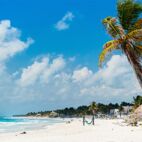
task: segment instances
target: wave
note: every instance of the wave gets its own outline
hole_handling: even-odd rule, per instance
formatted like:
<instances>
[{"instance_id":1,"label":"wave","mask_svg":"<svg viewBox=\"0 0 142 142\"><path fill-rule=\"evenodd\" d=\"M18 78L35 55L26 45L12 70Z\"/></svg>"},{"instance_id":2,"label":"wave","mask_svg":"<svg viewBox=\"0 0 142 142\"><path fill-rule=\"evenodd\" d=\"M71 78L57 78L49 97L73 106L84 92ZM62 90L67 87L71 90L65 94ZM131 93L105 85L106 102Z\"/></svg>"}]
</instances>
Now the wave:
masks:
<instances>
[{"instance_id":1,"label":"wave","mask_svg":"<svg viewBox=\"0 0 142 142\"><path fill-rule=\"evenodd\" d=\"M63 120L58 118L46 118L48 119L42 118L44 119L38 118L22 118L18 117L20 118L10 117L0 117L0 133L11 132L25 131L37 129L41 129L47 126L48 125L52 125L56 123L60 123L64 121Z\"/></svg>"}]
</instances>

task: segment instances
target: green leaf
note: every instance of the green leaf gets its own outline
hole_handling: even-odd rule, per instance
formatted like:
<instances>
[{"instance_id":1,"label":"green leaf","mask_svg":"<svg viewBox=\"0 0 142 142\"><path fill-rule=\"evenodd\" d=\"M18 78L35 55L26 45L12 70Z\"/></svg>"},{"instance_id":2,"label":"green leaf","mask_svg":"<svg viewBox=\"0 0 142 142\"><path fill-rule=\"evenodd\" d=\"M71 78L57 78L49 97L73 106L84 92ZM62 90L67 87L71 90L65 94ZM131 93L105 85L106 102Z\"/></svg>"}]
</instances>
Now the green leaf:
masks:
<instances>
[{"instance_id":1,"label":"green leaf","mask_svg":"<svg viewBox=\"0 0 142 142\"><path fill-rule=\"evenodd\" d=\"M117 6L118 16L121 24L125 31L126 30L127 32L131 31L131 30L135 24L139 17L142 12L142 4L139 3L134 1L135 0L118 0Z\"/></svg>"}]
</instances>

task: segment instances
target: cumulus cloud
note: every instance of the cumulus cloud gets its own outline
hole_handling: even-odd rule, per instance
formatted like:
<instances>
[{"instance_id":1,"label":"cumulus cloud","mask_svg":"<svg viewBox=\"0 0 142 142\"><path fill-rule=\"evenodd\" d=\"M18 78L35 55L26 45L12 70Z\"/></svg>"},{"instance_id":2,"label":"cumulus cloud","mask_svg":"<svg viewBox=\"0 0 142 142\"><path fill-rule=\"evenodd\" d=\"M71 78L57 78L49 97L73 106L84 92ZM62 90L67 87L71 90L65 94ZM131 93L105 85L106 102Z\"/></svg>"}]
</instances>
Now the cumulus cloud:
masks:
<instances>
[{"instance_id":1,"label":"cumulus cloud","mask_svg":"<svg viewBox=\"0 0 142 142\"><path fill-rule=\"evenodd\" d=\"M25 67L22 71L21 77L18 83L20 83L21 86L25 86L30 85L34 83L36 82L34 81L38 81L37 80L42 73L44 71L45 71L48 66L48 58L43 58L42 61L38 62L39 61L36 61L31 65L26 68Z\"/></svg>"},{"instance_id":2,"label":"cumulus cloud","mask_svg":"<svg viewBox=\"0 0 142 142\"><path fill-rule=\"evenodd\" d=\"M86 94L86 93L98 96L99 100L101 100L100 96L107 99L102 99L105 101L115 101L115 102L119 101L128 100L138 93L142 93L140 86L132 69L127 60L125 56L121 55L113 55L111 59L106 65L103 69L101 69L97 72L93 73L93 77L91 77L91 79L85 83L87 87L84 87L81 91L82 94Z\"/></svg>"},{"instance_id":3,"label":"cumulus cloud","mask_svg":"<svg viewBox=\"0 0 142 142\"><path fill-rule=\"evenodd\" d=\"M56 73L62 69L65 65L65 62L63 58L62 57L58 57L54 59L53 59L52 63L49 63L49 57L45 57L40 60L42 61L36 61L31 65L26 68L25 67L22 71L21 77L18 83L20 83L21 86L25 86L34 84L37 81L48 82L51 75L55 74Z\"/></svg>"},{"instance_id":4,"label":"cumulus cloud","mask_svg":"<svg viewBox=\"0 0 142 142\"><path fill-rule=\"evenodd\" d=\"M93 72L86 67L84 67L80 69L74 71L72 77L75 81L81 81L85 80L90 77L93 73Z\"/></svg>"},{"instance_id":5,"label":"cumulus cloud","mask_svg":"<svg viewBox=\"0 0 142 142\"><path fill-rule=\"evenodd\" d=\"M131 101L133 97L138 93L142 92L137 80L127 60L124 56L120 55L114 55L106 65L105 67L95 72L87 67L83 67L75 69L69 69L68 59L66 59L60 56L58 57L52 58L48 56L43 57L40 59L36 60L30 65L22 70L20 77L15 78L11 75L6 72L0 73L1 81L0 79L1 88L0 86L1 98L1 102L0 100L1 105L5 106L4 102L8 102L10 107L9 108L11 111L16 112L38 111L44 109L52 109L60 107L73 106L77 106L83 104L87 104L93 101L108 103L109 102ZM15 106L19 106L16 108L15 110Z\"/></svg>"},{"instance_id":6,"label":"cumulus cloud","mask_svg":"<svg viewBox=\"0 0 142 142\"><path fill-rule=\"evenodd\" d=\"M65 30L69 28L70 26L70 22L73 20L74 16L72 12L67 12L62 19L58 21L55 25L55 28L59 31Z\"/></svg>"},{"instance_id":7,"label":"cumulus cloud","mask_svg":"<svg viewBox=\"0 0 142 142\"><path fill-rule=\"evenodd\" d=\"M0 22L0 63L4 62L11 57L20 52L24 50L29 47L30 44L34 42L33 41L31 38L28 38L26 42L25 42L21 40L20 39L20 31L18 29L11 26L11 22L8 20L4 20Z\"/></svg>"}]
</instances>

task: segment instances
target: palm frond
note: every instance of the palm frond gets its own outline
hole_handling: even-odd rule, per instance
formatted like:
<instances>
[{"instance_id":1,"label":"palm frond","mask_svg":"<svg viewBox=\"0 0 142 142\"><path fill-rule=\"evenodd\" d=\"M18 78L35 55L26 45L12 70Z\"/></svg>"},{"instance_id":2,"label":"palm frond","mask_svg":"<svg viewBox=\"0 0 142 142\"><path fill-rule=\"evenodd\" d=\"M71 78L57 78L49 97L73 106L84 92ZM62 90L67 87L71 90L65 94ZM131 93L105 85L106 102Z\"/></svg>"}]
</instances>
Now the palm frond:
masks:
<instances>
[{"instance_id":1,"label":"palm frond","mask_svg":"<svg viewBox=\"0 0 142 142\"><path fill-rule=\"evenodd\" d=\"M128 38L126 39L134 39L134 41L138 42L142 42L142 29L139 29L132 31L129 33L128 33L126 37Z\"/></svg>"},{"instance_id":2,"label":"palm frond","mask_svg":"<svg viewBox=\"0 0 142 142\"><path fill-rule=\"evenodd\" d=\"M124 35L125 32L124 31L122 27L119 23L118 19L114 17L109 17L111 16L108 17L103 20L103 24L105 27L108 33L114 38L120 38L120 35Z\"/></svg>"},{"instance_id":3,"label":"palm frond","mask_svg":"<svg viewBox=\"0 0 142 142\"><path fill-rule=\"evenodd\" d=\"M139 29L135 30L126 35L126 40L127 38L128 42L131 42L133 48L136 53L136 54L139 58L142 54L142 44L141 46L142 40L142 29Z\"/></svg>"},{"instance_id":4,"label":"palm frond","mask_svg":"<svg viewBox=\"0 0 142 142\"><path fill-rule=\"evenodd\" d=\"M121 42L121 40L112 40L108 42L104 45L103 49L104 48L101 54L100 53L99 62L99 66L101 67L103 62L104 62L105 59L107 54L114 50L119 49L119 45Z\"/></svg>"},{"instance_id":5,"label":"palm frond","mask_svg":"<svg viewBox=\"0 0 142 142\"><path fill-rule=\"evenodd\" d=\"M134 30L137 29L142 29L142 19L140 19L137 21L136 22L134 26Z\"/></svg>"},{"instance_id":6,"label":"palm frond","mask_svg":"<svg viewBox=\"0 0 142 142\"><path fill-rule=\"evenodd\" d=\"M129 31L131 30L138 19L140 15L142 12L142 5L140 3L136 2L133 0L118 0L117 7L118 14L119 20L124 30Z\"/></svg>"}]
</instances>

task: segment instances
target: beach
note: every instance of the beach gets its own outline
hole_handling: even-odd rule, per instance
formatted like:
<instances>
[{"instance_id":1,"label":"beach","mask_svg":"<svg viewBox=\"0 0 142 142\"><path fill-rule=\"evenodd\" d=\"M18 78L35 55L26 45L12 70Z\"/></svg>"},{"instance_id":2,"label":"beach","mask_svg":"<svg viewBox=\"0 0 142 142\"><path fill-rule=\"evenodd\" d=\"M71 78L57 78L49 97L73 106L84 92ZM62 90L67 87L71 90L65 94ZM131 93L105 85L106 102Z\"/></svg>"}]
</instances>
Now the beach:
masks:
<instances>
[{"instance_id":1,"label":"beach","mask_svg":"<svg viewBox=\"0 0 142 142\"><path fill-rule=\"evenodd\" d=\"M20 132L6 133L1 133L0 136L0 141L5 142L91 142L89 141L98 142L141 142L142 140L142 126L137 127L127 126L124 122L123 124L123 120L114 119L112 120L99 119L95 120L95 125L89 125L83 126L82 123L81 119L72 119L74 120L69 122L71 123L67 123L68 121L61 123L48 126L48 125L43 129L38 130L26 131L26 134L20 134Z\"/></svg>"}]
</instances>

